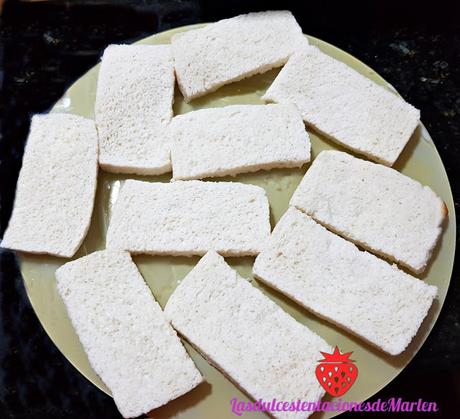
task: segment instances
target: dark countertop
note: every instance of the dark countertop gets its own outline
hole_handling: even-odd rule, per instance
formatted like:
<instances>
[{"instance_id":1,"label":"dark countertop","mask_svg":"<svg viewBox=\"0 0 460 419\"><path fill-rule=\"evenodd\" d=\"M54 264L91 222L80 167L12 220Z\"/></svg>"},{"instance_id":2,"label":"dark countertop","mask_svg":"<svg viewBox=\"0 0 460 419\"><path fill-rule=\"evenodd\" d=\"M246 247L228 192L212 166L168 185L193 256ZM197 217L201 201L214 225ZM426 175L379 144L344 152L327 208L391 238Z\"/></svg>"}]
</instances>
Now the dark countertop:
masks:
<instances>
[{"instance_id":1,"label":"dark countertop","mask_svg":"<svg viewBox=\"0 0 460 419\"><path fill-rule=\"evenodd\" d=\"M236 1L220 2L187 0L141 1L87 1L7 1L2 8L0 34L0 200L0 238L10 215L23 148L32 114L47 111L69 85L97 62L104 48L111 43L131 42L156 32L183 25L216 20L249 11L285 8L293 12L306 33L319 37L351 53L379 72L411 103L422 110L422 119L437 145L451 182L457 211L460 194L459 166L460 158L460 7L453 2L439 2L425 9L421 3L382 1L368 2L363 6L350 2L341 2L341 6L328 1L318 2L285 1L281 2L255 1ZM41 327L28 301L14 254L7 251L0 252L0 418L111 418L120 417L111 399L98 390L74 369L59 352ZM409 366L388 386L372 399L396 396L416 400L420 397L438 402L441 411L435 417L450 418L458 417L455 404L460 397L460 271L456 263L446 302L433 332ZM401 417L418 417L407 413Z\"/></svg>"}]
</instances>

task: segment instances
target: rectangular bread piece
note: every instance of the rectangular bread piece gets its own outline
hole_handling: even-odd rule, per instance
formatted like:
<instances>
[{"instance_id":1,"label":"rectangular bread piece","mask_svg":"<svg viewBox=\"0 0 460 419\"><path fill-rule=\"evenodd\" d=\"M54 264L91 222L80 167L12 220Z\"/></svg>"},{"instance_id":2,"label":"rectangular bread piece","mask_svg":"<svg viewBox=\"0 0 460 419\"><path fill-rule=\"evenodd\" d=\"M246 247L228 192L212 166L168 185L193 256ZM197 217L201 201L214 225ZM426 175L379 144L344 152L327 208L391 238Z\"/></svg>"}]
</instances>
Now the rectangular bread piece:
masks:
<instances>
[{"instance_id":1,"label":"rectangular bread piece","mask_svg":"<svg viewBox=\"0 0 460 419\"><path fill-rule=\"evenodd\" d=\"M170 125L171 145L171 154L173 169L173 178L182 180L231 175L265 169L295 167L299 167L310 160L310 140L299 112L294 105L235 105L224 107L199 110L174 117Z\"/></svg>"},{"instance_id":2,"label":"rectangular bread piece","mask_svg":"<svg viewBox=\"0 0 460 419\"><path fill-rule=\"evenodd\" d=\"M403 352L417 332L437 293L437 287L428 285L369 253L358 249L355 245L327 230L307 215L291 207L284 215L274 229L268 245L257 257L253 270L255 277L291 298L307 309L360 337L391 355L397 355Z\"/></svg>"},{"instance_id":3,"label":"rectangular bread piece","mask_svg":"<svg viewBox=\"0 0 460 419\"><path fill-rule=\"evenodd\" d=\"M308 45L308 41L294 17L289 11L266 11L246 14L209 24L202 28L178 34L172 38L172 48L176 75L179 87L186 101L213 91L226 84L284 65L293 51Z\"/></svg>"},{"instance_id":4,"label":"rectangular bread piece","mask_svg":"<svg viewBox=\"0 0 460 419\"><path fill-rule=\"evenodd\" d=\"M174 328L205 356L208 361L234 382L240 388L255 400L266 400L293 401L300 400L316 402L325 394L314 375L320 351L327 351L331 348L324 340L290 316L272 301L229 267L221 256L211 251L205 255L190 273L180 283L168 301L165 310L165 315L171 322ZM280 418L305 418L310 415L306 412L279 412L273 416Z\"/></svg>"},{"instance_id":5,"label":"rectangular bread piece","mask_svg":"<svg viewBox=\"0 0 460 419\"><path fill-rule=\"evenodd\" d=\"M91 219L97 182L98 162L98 144L96 127L93 121L79 116L68 114L51 113L46 115L35 115L32 120L17 185L13 211L1 245L2 247L26 252L46 254L64 257L72 257L77 251L86 235Z\"/></svg>"},{"instance_id":6,"label":"rectangular bread piece","mask_svg":"<svg viewBox=\"0 0 460 419\"><path fill-rule=\"evenodd\" d=\"M344 64L323 53L315 47L308 47L292 56L263 97L267 102L292 103L297 104L305 121L311 126L333 140L371 159L389 166L393 165L407 143L419 122L420 112L401 98Z\"/></svg>"},{"instance_id":7,"label":"rectangular bread piece","mask_svg":"<svg viewBox=\"0 0 460 419\"><path fill-rule=\"evenodd\" d=\"M175 81L172 56L169 45L110 45L104 52L99 72L95 108L96 123L98 128L100 145L100 165L104 170L117 173L160 174L171 171L170 148L166 133L166 127L173 115L174 85Z\"/></svg>"},{"instance_id":8,"label":"rectangular bread piece","mask_svg":"<svg viewBox=\"0 0 460 419\"><path fill-rule=\"evenodd\" d=\"M57 285L58 290L65 303L69 316L93 368L112 392L116 405L124 417L137 417L167 403L196 387L202 380L201 375L186 352L176 333L169 324L127 251L98 251L90 255L64 265L56 271Z\"/></svg>"},{"instance_id":9,"label":"rectangular bread piece","mask_svg":"<svg viewBox=\"0 0 460 419\"><path fill-rule=\"evenodd\" d=\"M126 180L114 208L107 235L107 247L125 250L135 253L188 256L204 254L211 249L227 256L257 255L270 236L269 206L265 191L260 187L233 182L178 181L171 183L152 183Z\"/></svg>"},{"instance_id":10,"label":"rectangular bread piece","mask_svg":"<svg viewBox=\"0 0 460 419\"><path fill-rule=\"evenodd\" d=\"M442 200L428 187L390 168L353 157L347 153L336 151L322 151L313 162L291 199L290 203L333 231L371 251L399 263L416 273L420 273L424 271L442 231L443 222L447 215L447 208Z\"/></svg>"}]
</instances>

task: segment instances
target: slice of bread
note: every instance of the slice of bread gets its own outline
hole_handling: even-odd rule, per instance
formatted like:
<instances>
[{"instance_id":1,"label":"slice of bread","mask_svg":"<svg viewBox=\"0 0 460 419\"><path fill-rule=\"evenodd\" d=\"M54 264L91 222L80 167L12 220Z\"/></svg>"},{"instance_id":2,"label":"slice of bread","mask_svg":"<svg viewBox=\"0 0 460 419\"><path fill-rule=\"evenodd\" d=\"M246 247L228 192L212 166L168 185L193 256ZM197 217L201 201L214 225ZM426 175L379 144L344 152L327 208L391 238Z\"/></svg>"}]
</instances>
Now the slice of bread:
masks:
<instances>
[{"instance_id":1,"label":"slice of bread","mask_svg":"<svg viewBox=\"0 0 460 419\"><path fill-rule=\"evenodd\" d=\"M213 91L226 84L284 65L293 51L308 45L308 41L294 17L289 11L265 11L267 12L251 13L219 21L208 25L203 28L189 31L178 34L172 38L172 48L176 75L179 87L186 101Z\"/></svg>"},{"instance_id":2,"label":"slice of bread","mask_svg":"<svg viewBox=\"0 0 460 419\"><path fill-rule=\"evenodd\" d=\"M112 392L116 405L124 417L137 417L167 403L196 387L202 380L201 375L186 352L177 335L167 321L127 251L97 251L90 255L64 265L56 271L57 288L64 301L69 316L93 368Z\"/></svg>"},{"instance_id":3,"label":"slice of bread","mask_svg":"<svg viewBox=\"0 0 460 419\"><path fill-rule=\"evenodd\" d=\"M395 261L416 273L420 273L424 271L442 231L443 222L447 215L447 208L443 201L428 187L390 168L353 157L347 153L336 151L322 151L313 162L291 199L290 204L303 211L328 228L350 240L373 252Z\"/></svg>"},{"instance_id":4,"label":"slice of bread","mask_svg":"<svg viewBox=\"0 0 460 419\"><path fill-rule=\"evenodd\" d=\"M311 126L333 140L371 159L389 166L393 165L410 138L419 122L420 112L397 95L385 89L341 62L336 60L325 54L315 47L308 47L292 56L263 97L267 102L292 103L297 104L305 121Z\"/></svg>"},{"instance_id":5,"label":"slice of bread","mask_svg":"<svg viewBox=\"0 0 460 419\"><path fill-rule=\"evenodd\" d=\"M265 191L260 187L233 182L221 182L181 181L170 183L152 183L127 180L114 207L107 234L107 247L121 249L136 253L191 256L204 254L211 249L228 256L257 255L270 236L269 206Z\"/></svg>"},{"instance_id":6,"label":"slice of bread","mask_svg":"<svg viewBox=\"0 0 460 419\"><path fill-rule=\"evenodd\" d=\"M29 136L26 145L21 169L18 180L13 211L1 245L2 247L27 252L54 255L64 257L73 257L85 237L90 224L97 182L98 163L98 144L96 128L93 121L75 115L53 113L45 115L35 115L32 119Z\"/></svg>"},{"instance_id":7,"label":"slice of bread","mask_svg":"<svg viewBox=\"0 0 460 419\"><path fill-rule=\"evenodd\" d=\"M310 160L310 140L299 112L294 105L235 105L218 108L205 109L177 116L172 121L170 126L171 144L171 154L173 169L173 178L182 180L231 175L275 168L299 167Z\"/></svg>"},{"instance_id":8,"label":"slice of bread","mask_svg":"<svg viewBox=\"0 0 460 419\"><path fill-rule=\"evenodd\" d=\"M369 253L358 249L355 245L327 230L307 215L291 207L284 215L275 227L268 245L256 259L253 270L255 277L286 295L314 313L362 338L391 355L397 355L403 352L416 334L436 295L437 287L428 285Z\"/></svg>"},{"instance_id":9,"label":"slice of bread","mask_svg":"<svg viewBox=\"0 0 460 419\"><path fill-rule=\"evenodd\" d=\"M173 115L172 106L174 98L174 72L170 46L166 45L111 45L104 52L99 72L95 108L95 114L100 144L100 165L104 170L117 173L160 174L171 171L170 148L166 134L166 127Z\"/></svg>"},{"instance_id":10,"label":"slice of bread","mask_svg":"<svg viewBox=\"0 0 460 419\"><path fill-rule=\"evenodd\" d=\"M294 401L299 400L316 402L325 394L315 376L315 367L321 356L320 351L327 351L331 349L325 341L286 313L272 301L227 265L222 257L212 251L205 255L190 273L180 283L169 299L165 308L165 314L175 329L191 343L213 365L229 378L240 388L255 400L270 401L275 398L279 401ZM308 418L308 412L273 412L275 418Z\"/></svg>"}]
</instances>

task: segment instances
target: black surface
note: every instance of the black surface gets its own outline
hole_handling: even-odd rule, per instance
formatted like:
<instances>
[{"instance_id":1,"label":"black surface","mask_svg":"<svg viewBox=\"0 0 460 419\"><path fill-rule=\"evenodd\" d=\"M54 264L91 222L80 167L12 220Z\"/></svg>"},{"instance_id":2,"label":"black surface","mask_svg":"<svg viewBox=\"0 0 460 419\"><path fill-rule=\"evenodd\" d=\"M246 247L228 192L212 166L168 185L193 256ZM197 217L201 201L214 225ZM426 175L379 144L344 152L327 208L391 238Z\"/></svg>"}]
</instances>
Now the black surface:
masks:
<instances>
[{"instance_id":1,"label":"black surface","mask_svg":"<svg viewBox=\"0 0 460 419\"><path fill-rule=\"evenodd\" d=\"M397 88L407 100L422 110L422 119L435 140L451 182L457 210L460 184L458 179L460 156L460 38L459 24L460 10L457 2L431 2L428 8L421 3L370 1L358 6L356 2L319 2L285 1L281 2L253 1L145 1L114 1L6 2L1 15L0 68L1 97L0 108L0 232L2 236L11 211L24 143L32 114L48 110L70 84L96 63L105 46L111 43L132 41L163 30L192 23L210 21L249 11L285 8L292 10L305 32L332 43L351 53L372 67ZM112 401L83 378L56 349L41 327L27 299L14 254L0 250L0 418L106 418L119 417ZM455 403L460 399L460 286L459 269L456 265L449 293L437 324L424 346L403 373L373 399L395 396L416 400L420 397L438 402L440 410L434 417L459 418ZM425 417L426 414L405 414L400 417Z\"/></svg>"}]
</instances>

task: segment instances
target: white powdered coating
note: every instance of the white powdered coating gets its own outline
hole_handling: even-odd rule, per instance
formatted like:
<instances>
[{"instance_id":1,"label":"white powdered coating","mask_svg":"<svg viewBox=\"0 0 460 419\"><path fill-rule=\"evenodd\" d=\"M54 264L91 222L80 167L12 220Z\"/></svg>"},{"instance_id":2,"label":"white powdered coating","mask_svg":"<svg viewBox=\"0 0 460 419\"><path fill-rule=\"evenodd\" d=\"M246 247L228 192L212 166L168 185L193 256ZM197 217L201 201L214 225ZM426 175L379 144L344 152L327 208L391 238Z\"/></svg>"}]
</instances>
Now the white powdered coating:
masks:
<instances>
[{"instance_id":1,"label":"white powdered coating","mask_svg":"<svg viewBox=\"0 0 460 419\"><path fill-rule=\"evenodd\" d=\"M253 272L258 279L280 291L314 313L353 333L392 355L397 355L403 352L416 334L436 295L437 287L426 284L367 252L361 251L353 244L327 230L307 215L292 207L283 216L273 231L268 246L260 253L255 262Z\"/></svg>"},{"instance_id":2,"label":"white powdered coating","mask_svg":"<svg viewBox=\"0 0 460 419\"><path fill-rule=\"evenodd\" d=\"M180 283L169 299L165 308L165 314L175 329L198 349L207 359L254 399L289 401L302 400L312 402L319 400L325 393L316 379L314 370L320 355L320 351L330 351L330 347L323 339L298 322L228 266L222 257L211 251L205 255L190 273ZM307 418L310 412L273 412L275 418Z\"/></svg>"},{"instance_id":3,"label":"white powdered coating","mask_svg":"<svg viewBox=\"0 0 460 419\"><path fill-rule=\"evenodd\" d=\"M325 226L371 251L395 261L417 273L421 273L426 267L435 246L442 232L442 224L447 215L447 209L443 201L428 187L388 167L358 159L346 153L337 151L322 151L314 161L291 199L290 204L303 211Z\"/></svg>"},{"instance_id":4,"label":"white powdered coating","mask_svg":"<svg viewBox=\"0 0 460 419\"><path fill-rule=\"evenodd\" d=\"M173 62L169 45L110 45L104 52L98 78L95 112L100 144L100 165L105 170L118 173L157 174L165 173L171 171L170 148L166 133L166 127L173 115L172 107L174 96L174 75Z\"/></svg>"},{"instance_id":5,"label":"white powdered coating","mask_svg":"<svg viewBox=\"0 0 460 419\"><path fill-rule=\"evenodd\" d=\"M183 347L176 333L168 323L159 305L154 298L128 253L110 250L97 252L67 264L57 270L56 274L58 290L64 301L70 318L93 368L112 392L116 405L124 417L135 417L161 406L194 388L202 381L202 377Z\"/></svg>"},{"instance_id":6,"label":"white powdered coating","mask_svg":"<svg viewBox=\"0 0 460 419\"><path fill-rule=\"evenodd\" d=\"M308 45L308 41L294 17L289 11L267 11L256 13L251 13L219 21L208 25L203 28L189 31L177 35L172 38L172 48L176 75L180 90L187 101L215 90L224 85L284 65L293 52Z\"/></svg>"},{"instance_id":7,"label":"white powdered coating","mask_svg":"<svg viewBox=\"0 0 460 419\"><path fill-rule=\"evenodd\" d=\"M393 165L410 138L419 122L420 112L401 98L357 72L347 65L328 56L315 47L308 47L292 56L263 97L267 101L281 103L293 103L298 106L303 117L306 122L333 140L371 159L389 166Z\"/></svg>"},{"instance_id":8,"label":"white powdered coating","mask_svg":"<svg viewBox=\"0 0 460 419\"><path fill-rule=\"evenodd\" d=\"M98 160L98 146L96 129L93 121L75 115L53 113L45 115L35 115L32 119L30 131L26 145L21 169L18 180L13 211L1 245L2 247L26 252L47 254L64 257L72 257L80 246L88 230L91 218L97 182Z\"/></svg>"},{"instance_id":9,"label":"white powdered coating","mask_svg":"<svg viewBox=\"0 0 460 419\"><path fill-rule=\"evenodd\" d=\"M276 168L299 167L310 160L310 141L300 114L295 105L236 105L219 108L205 109L177 116L170 123L171 153L174 179L198 179L207 177L233 175L240 173Z\"/></svg>"},{"instance_id":10,"label":"white powdered coating","mask_svg":"<svg viewBox=\"0 0 460 419\"><path fill-rule=\"evenodd\" d=\"M134 253L173 255L204 255L210 248L224 255L232 256L257 255L270 236L269 206L265 191L260 187L233 182L178 181L171 183L152 183L126 180L114 208L107 235L107 247L127 250Z\"/></svg>"}]
</instances>

